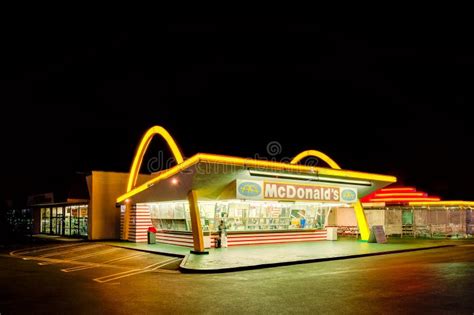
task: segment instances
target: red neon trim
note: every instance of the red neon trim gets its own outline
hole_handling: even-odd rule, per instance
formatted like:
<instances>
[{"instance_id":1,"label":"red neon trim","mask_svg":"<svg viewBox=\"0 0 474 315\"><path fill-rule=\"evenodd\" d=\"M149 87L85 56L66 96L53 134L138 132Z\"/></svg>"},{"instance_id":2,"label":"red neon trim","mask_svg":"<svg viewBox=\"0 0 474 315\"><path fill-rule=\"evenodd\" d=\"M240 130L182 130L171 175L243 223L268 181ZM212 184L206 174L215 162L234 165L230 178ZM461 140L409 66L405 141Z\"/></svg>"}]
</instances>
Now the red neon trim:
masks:
<instances>
[{"instance_id":1,"label":"red neon trim","mask_svg":"<svg viewBox=\"0 0 474 315\"><path fill-rule=\"evenodd\" d=\"M382 192L416 192L416 188L414 187L395 187L393 188L383 188L378 191Z\"/></svg>"},{"instance_id":2,"label":"red neon trim","mask_svg":"<svg viewBox=\"0 0 474 315\"><path fill-rule=\"evenodd\" d=\"M370 201L373 202L401 202L420 201L440 201L440 198L432 197L430 198L375 198Z\"/></svg>"},{"instance_id":3,"label":"red neon trim","mask_svg":"<svg viewBox=\"0 0 474 315\"><path fill-rule=\"evenodd\" d=\"M428 197L428 195L426 193L422 192L412 192L408 193L404 192L405 193L376 193L375 195L376 199L378 197L387 197L400 198L419 197Z\"/></svg>"}]
</instances>

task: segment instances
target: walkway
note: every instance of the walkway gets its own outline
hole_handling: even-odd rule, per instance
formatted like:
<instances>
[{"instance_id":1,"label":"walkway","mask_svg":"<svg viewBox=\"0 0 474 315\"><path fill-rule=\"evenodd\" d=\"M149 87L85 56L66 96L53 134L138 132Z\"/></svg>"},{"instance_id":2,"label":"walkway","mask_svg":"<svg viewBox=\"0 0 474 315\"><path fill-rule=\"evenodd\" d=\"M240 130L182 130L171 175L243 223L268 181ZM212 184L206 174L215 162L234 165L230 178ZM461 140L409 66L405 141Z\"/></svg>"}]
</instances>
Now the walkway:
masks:
<instances>
[{"instance_id":1,"label":"walkway","mask_svg":"<svg viewBox=\"0 0 474 315\"><path fill-rule=\"evenodd\" d=\"M244 246L214 249L209 249L209 255L198 255L190 254L190 248L164 244L140 244L125 242L106 242L110 245L156 253L185 257L180 267L183 272L223 272L283 265L341 259L401 252L428 249L437 247L452 246L465 243L461 240L436 240L390 239L388 244L379 244L369 243L347 239L335 241L326 241L280 244L258 245Z\"/></svg>"}]
</instances>

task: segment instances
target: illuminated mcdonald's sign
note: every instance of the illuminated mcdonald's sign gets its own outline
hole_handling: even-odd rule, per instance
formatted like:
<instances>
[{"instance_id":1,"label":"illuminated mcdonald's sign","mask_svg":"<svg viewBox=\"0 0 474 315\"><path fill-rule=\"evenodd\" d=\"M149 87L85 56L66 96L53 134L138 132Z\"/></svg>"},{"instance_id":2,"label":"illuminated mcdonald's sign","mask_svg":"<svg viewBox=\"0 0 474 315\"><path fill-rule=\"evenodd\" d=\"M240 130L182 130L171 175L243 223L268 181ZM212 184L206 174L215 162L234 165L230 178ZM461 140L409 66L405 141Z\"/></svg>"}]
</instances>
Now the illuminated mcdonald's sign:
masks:
<instances>
[{"instance_id":1,"label":"illuminated mcdonald's sign","mask_svg":"<svg viewBox=\"0 0 474 315\"><path fill-rule=\"evenodd\" d=\"M252 180L236 179L236 197L239 199L266 200L283 200L306 201L329 202L342 202L351 203L357 201L357 190L352 188L336 186L327 186L312 184L288 182L282 182L259 180Z\"/></svg>"}]
</instances>

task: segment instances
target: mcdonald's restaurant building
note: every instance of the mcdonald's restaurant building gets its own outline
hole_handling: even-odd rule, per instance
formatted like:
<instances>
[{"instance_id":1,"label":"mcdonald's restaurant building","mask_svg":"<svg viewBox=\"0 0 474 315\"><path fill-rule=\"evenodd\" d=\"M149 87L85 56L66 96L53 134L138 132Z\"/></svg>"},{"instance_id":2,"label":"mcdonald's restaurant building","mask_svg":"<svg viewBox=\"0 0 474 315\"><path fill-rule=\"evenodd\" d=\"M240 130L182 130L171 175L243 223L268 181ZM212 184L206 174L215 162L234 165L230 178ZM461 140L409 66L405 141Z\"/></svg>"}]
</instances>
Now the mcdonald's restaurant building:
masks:
<instances>
[{"instance_id":1,"label":"mcdonald's restaurant building","mask_svg":"<svg viewBox=\"0 0 474 315\"><path fill-rule=\"evenodd\" d=\"M196 253L215 246L220 223L225 225L229 246L315 241L327 239L326 227L336 224L337 209L350 209L354 212L362 239L368 240L369 231L362 206L358 199L397 181L391 176L339 169L338 164L321 152L313 150L302 152L289 163L275 162L203 153L184 159L172 137L161 127L157 126L150 129L144 136L139 146L128 178L126 192L116 199L120 207L120 238L133 242L146 242L148 228L152 226L157 229L156 242L191 247ZM162 136L168 144L178 164L155 175L140 180L138 171L151 138L156 135ZM309 156L317 157L327 163L328 167L307 166L299 163Z\"/></svg>"},{"instance_id":2,"label":"mcdonald's restaurant building","mask_svg":"<svg viewBox=\"0 0 474 315\"><path fill-rule=\"evenodd\" d=\"M225 225L228 246L319 241L329 239L328 227L351 227L356 229L362 240L369 239L369 226L379 221L380 215L374 216L373 207L381 203L366 204L365 212L361 202L397 180L393 176L341 169L337 163L323 153L313 150L305 151L297 155L290 163L276 162L203 153L184 159L176 143L167 131L158 125L146 131L139 145L129 173L93 172L87 178L89 198L80 202L72 200L62 204L45 204L36 206L36 233L71 235L72 231L93 240L104 239L120 239L132 242L147 242L148 228L156 228L156 242L189 247L197 254L215 246L220 226ZM143 157L152 138L157 135L161 136L167 143L177 163L172 167L151 175L139 174ZM305 166L302 162L309 156L316 157L326 163L328 167ZM78 222L77 230L71 226L72 222Z\"/></svg>"}]
</instances>

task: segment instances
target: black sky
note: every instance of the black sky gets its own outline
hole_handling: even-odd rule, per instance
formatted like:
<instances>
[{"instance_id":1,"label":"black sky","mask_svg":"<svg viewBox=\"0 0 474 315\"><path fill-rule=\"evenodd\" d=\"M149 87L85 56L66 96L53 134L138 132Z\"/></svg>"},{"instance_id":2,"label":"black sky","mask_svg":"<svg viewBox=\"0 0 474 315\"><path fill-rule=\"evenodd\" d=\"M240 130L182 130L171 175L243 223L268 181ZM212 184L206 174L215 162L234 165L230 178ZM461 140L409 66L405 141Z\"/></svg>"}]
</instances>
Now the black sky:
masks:
<instances>
[{"instance_id":1,"label":"black sky","mask_svg":"<svg viewBox=\"0 0 474 315\"><path fill-rule=\"evenodd\" d=\"M89 31L58 28L46 31L33 29L4 34L2 41L0 99L4 113L1 128L3 149L2 196L8 198L66 188L70 175L94 169L128 171L135 148L144 131L157 123L171 132L186 155L203 152L243 156L266 155L266 144L271 141L280 141L283 151L279 157L291 157L304 149L319 149L334 158L343 168L396 175L403 184L415 186L445 199L474 199L470 181L474 174L470 149L473 130L470 108L473 103L473 52L470 46L470 29L464 25L446 25L442 23L386 24L356 23L304 24L273 22L240 21L217 24L168 24L135 31ZM156 139L151 152L156 152L164 143Z\"/></svg>"}]
</instances>

